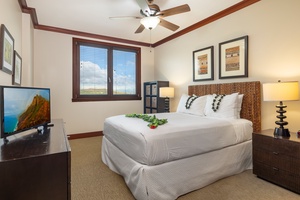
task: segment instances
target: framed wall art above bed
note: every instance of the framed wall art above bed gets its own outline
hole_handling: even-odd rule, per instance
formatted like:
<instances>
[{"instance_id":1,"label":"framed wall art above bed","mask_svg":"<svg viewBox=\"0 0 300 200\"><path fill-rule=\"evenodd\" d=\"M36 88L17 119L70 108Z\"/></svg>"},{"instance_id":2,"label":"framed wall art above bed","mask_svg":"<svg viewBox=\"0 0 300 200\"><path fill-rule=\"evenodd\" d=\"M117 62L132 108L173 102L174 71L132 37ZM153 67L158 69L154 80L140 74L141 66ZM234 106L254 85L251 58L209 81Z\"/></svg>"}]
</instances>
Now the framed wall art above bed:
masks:
<instances>
[{"instance_id":1,"label":"framed wall art above bed","mask_svg":"<svg viewBox=\"0 0 300 200\"><path fill-rule=\"evenodd\" d=\"M244 36L235 39L223 42L219 44L219 79L233 78L248 77L248 36Z\"/></svg>"},{"instance_id":2,"label":"framed wall art above bed","mask_svg":"<svg viewBox=\"0 0 300 200\"><path fill-rule=\"evenodd\" d=\"M212 46L194 51L193 52L193 81L199 81L214 80L214 47Z\"/></svg>"}]
</instances>

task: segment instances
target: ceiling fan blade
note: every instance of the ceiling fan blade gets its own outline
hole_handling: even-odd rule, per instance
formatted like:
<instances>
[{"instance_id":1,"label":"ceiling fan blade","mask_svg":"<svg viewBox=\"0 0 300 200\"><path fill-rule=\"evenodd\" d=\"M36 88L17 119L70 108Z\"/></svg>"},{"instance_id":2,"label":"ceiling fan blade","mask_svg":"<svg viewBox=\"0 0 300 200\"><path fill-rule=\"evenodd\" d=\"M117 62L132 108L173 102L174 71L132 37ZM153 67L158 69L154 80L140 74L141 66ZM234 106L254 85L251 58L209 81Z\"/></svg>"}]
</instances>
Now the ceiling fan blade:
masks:
<instances>
[{"instance_id":1,"label":"ceiling fan blade","mask_svg":"<svg viewBox=\"0 0 300 200\"><path fill-rule=\"evenodd\" d=\"M117 19L142 19L142 17L132 16L118 16L114 17L110 17L108 18L114 20Z\"/></svg>"},{"instance_id":2,"label":"ceiling fan blade","mask_svg":"<svg viewBox=\"0 0 300 200\"><path fill-rule=\"evenodd\" d=\"M135 32L136 33L140 33L146 28L141 24Z\"/></svg>"},{"instance_id":3,"label":"ceiling fan blade","mask_svg":"<svg viewBox=\"0 0 300 200\"><path fill-rule=\"evenodd\" d=\"M182 13L187 12L191 11L190 10L190 8L188 4L186 4L176 7L161 11L156 14L156 15L161 17L165 17L173 15Z\"/></svg>"},{"instance_id":4,"label":"ceiling fan blade","mask_svg":"<svg viewBox=\"0 0 300 200\"><path fill-rule=\"evenodd\" d=\"M136 0L137 3L141 9L143 13L147 15L148 16L150 16L150 12L151 14L150 9L150 8L147 2L147 0Z\"/></svg>"},{"instance_id":5,"label":"ceiling fan blade","mask_svg":"<svg viewBox=\"0 0 300 200\"><path fill-rule=\"evenodd\" d=\"M163 19L160 19L160 21L159 25L160 25L164 27L173 31L175 31L180 27L176 25Z\"/></svg>"}]
</instances>

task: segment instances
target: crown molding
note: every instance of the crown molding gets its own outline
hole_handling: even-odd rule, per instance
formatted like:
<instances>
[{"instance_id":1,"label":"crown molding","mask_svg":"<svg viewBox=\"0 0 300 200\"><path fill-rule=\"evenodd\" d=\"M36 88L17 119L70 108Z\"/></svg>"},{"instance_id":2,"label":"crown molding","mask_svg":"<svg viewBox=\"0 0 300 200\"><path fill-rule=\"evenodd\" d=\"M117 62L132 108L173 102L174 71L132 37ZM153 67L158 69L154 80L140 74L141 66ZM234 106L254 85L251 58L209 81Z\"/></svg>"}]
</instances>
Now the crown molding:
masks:
<instances>
[{"instance_id":1,"label":"crown molding","mask_svg":"<svg viewBox=\"0 0 300 200\"><path fill-rule=\"evenodd\" d=\"M211 16L203 20L184 29L169 36L153 44L136 41L113 37L85 32L73 30L56 27L44 25L39 24L35 8L28 7L26 0L18 0L21 9L23 13L30 14L33 25L35 29L41 30L61 33L92 38L97 39L123 43L127 44L143 46L150 47L156 47L161 45L174 39L206 25L226 16L231 14L244 8L262 0L244 0L230 7Z\"/></svg>"}]
</instances>

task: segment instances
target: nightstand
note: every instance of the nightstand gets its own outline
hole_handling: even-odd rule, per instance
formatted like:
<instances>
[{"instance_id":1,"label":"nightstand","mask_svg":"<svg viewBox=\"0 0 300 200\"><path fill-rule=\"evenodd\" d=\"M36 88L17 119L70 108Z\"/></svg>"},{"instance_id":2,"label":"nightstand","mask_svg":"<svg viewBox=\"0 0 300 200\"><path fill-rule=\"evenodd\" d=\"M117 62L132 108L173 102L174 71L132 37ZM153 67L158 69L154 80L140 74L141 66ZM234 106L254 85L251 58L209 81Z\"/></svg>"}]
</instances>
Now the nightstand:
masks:
<instances>
[{"instance_id":1,"label":"nightstand","mask_svg":"<svg viewBox=\"0 0 300 200\"><path fill-rule=\"evenodd\" d=\"M253 133L253 173L259 177L266 180L281 186L285 188L300 194L300 138L297 138L296 133L291 133L290 138L275 138L273 134L274 130L270 128L269 130L265 130L258 133Z\"/></svg>"}]
</instances>

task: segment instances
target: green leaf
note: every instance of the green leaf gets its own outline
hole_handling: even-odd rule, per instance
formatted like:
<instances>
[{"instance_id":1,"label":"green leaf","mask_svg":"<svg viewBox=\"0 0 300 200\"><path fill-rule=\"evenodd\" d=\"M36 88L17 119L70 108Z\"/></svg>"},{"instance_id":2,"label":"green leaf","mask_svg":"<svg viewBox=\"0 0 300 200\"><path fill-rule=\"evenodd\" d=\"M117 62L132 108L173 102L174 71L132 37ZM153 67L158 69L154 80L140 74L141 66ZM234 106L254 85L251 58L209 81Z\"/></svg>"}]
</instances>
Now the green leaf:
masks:
<instances>
[{"instance_id":1,"label":"green leaf","mask_svg":"<svg viewBox=\"0 0 300 200\"><path fill-rule=\"evenodd\" d=\"M142 119L147 122L150 122L148 123L150 124L146 125L152 129L155 128L159 125L162 125L167 123L168 122L167 119L160 119L156 118L156 116L155 115L151 116L146 114L127 114L124 116L134 118L138 118Z\"/></svg>"}]
</instances>

